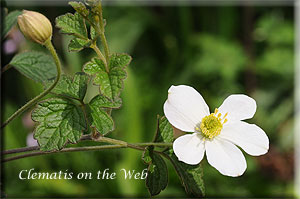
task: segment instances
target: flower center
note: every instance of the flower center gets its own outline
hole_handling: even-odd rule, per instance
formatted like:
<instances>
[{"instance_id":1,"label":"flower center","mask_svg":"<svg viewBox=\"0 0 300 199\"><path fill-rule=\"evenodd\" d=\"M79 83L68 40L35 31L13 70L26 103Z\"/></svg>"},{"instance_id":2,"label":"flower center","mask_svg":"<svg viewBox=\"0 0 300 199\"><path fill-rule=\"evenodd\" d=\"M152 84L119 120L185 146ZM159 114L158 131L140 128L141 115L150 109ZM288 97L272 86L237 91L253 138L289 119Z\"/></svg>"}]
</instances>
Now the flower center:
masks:
<instances>
[{"instance_id":1,"label":"flower center","mask_svg":"<svg viewBox=\"0 0 300 199\"><path fill-rule=\"evenodd\" d=\"M220 113L218 113L218 109L215 109L215 112L210 114L210 115L204 117L201 122L200 124L200 129L199 128L199 127L196 127L196 130L200 130L203 133L204 137L211 139L219 135L223 127L223 124L227 122L227 121L226 117L228 113L227 113L222 117L221 118L222 114Z\"/></svg>"}]
</instances>

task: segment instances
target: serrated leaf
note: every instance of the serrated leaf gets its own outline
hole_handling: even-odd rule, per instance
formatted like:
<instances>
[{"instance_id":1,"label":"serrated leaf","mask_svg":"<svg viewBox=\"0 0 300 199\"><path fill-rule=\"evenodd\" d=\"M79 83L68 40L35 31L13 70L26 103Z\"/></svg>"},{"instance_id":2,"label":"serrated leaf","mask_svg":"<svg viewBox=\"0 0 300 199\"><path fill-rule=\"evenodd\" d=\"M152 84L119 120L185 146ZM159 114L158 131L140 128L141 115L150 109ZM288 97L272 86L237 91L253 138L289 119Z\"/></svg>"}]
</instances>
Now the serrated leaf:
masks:
<instances>
[{"instance_id":1,"label":"serrated leaf","mask_svg":"<svg viewBox=\"0 0 300 199\"><path fill-rule=\"evenodd\" d=\"M88 112L90 116L89 118L91 125L95 127L98 131L100 133L104 135L114 130L114 124L113 120L107 113L105 108L119 108L121 105L121 100L119 99L116 101L112 101L104 96L100 95L97 95L97 96L93 98L89 104L89 110Z\"/></svg>"},{"instance_id":2,"label":"serrated leaf","mask_svg":"<svg viewBox=\"0 0 300 199\"><path fill-rule=\"evenodd\" d=\"M155 142L159 142L172 143L174 139L174 135L172 126L171 125L165 117L158 116L158 125L156 135L154 141Z\"/></svg>"},{"instance_id":3,"label":"serrated leaf","mask_svg":"<svg viewBox=\"0 0 300 199\"><path fill-rule=\"evenodd\" d=\"M17 20L18 16L22 14L22 11L17 10L10 12L6 17L5 15L4 21L2 33L2 37L5 37L7 34L11 29L17 22Z\"/></svg>"},{"instance_id":4,"label":"serrated leaf","mask_svg":"<svg viewBox=\"0 0 300 199\"><path fill-rule=\"evenodd\" d=\"M34 138L37 139L41 150L45 151L58 150L62 148L68 141L72 143L76 143L80 138L83 133L86 129L85 117L83 111L79 107L68 101L62 99L56 98L52 98L38 104L37 108L33 110L32 115L32 119L38 123L34 133Z\"/></svg>"},{"instance_id":5,"label":"serrated leaf","mask_svg":"<svg viewBox=\"0 0 300 199\"><path fill-rule=\"evenodd\" d=\"M81 15L84 17L87 17L89 14L89 12L85 5L81 2L72 1L68 3L70 4L68 5L71 5L74 9L75 10Z\"/></svg>"},{"instance_id":6,"label":"serrated leaf","mask_svg":"<svg viewBox=\"0 0 300 199\"><path fill-rule=\"evenodd\" d=\"M107 97L114 100L118 98L122 89L123 89L123 81L126 77L125 67L130 63L131 59L130 55L124 54L114 54L110 56L109 67L109 72L107 72L104 64L103 61L98 58L94 58L89 62L85 64L83 69L87 74L91 75L95 75L94 82L94 84L99 85L101 94L102 94Z\"/></svg>"},{"instance_id":7,"label":"serrated leaf","mask_svg":"<svg viewBox=\"0 0 300 199\"><path fill-rule=\"evenodd\" d=\"M168 172L166 164L162 157L159 155L153 152L153 147L147 147L143 155L143 159L146 164L148 164L148 169L146 181L146 185L148 190L151 195L151 196L158 195L161 191L165 189L168 183Z\"/></svg>"},{"instance_id":8,"label":"serrated leaf","mask_svg":"<svg viewBox=\"0 0 300 199\"><path fill-rule=\"evenodd\" d=\"M86 7L82 2L78 2L72 1L74 2L69 2L69 3L76 11L78 13L92 25L96 26L95 25L94 17L96 14L94 13L89 11Z\"/></svg>"},{"instance_id":9,"label":"serrated leaf","mask_svg":"<svg viewBox=\"0 0 300 199\"><path fill-rule=\"evenodd\" d=\"M77 52L83 49L84 48L85 48L89 47L91 43L90 40L86 40L77 38L75 38L71 40L68 46L68 50L71 52Z\"/></svg>"},{"instance_id":10,"label":"serrated leaf","mask_svg":"<svg viewBox=\"0 0 300 199\"><path fill-rule=\"evenodd\" d=\"M14 66L18 71L27 77L37 82L41 82L41 83L53 78L56 77L57 73L56 66L51 57L43 53L39 52L25 52L23 53L17 54L11 61L9 64Z\"/></svg>"},{"instance_id":11,"label":"serrated leaf","mask_svg":"<svg viewBox=\"0 0 300 199\"><path fill-rule=\"evenodd\" d=\"M76 12L74 15L70 13L68 13L64 15L62 15L56 18L56 26L61 29L61 32L66 34L70 34L82 39L88 39L86 26L84 18L78 13Z\"/></svg>"},{"instance_id":12,"label":"serrated leaf","mask_svg":"<svg viewBox=\"0 0 300 199\"><path fill-rule=\"evenodd\" d=\"M204 184L203 179L203 169L201 165L202 164L196 165L189 165L182 162L178 160L178 159L173 152L172 154L169 154L171 162L180 178L181 182L184 187L187 194L192 195L198 197L204 196L205 192Z\"/></svg>"},{"instance_id":13,"label":"serrated leaf","mask_svg":"<svg viewBox=\"0 0 300 199\"><path fill-rule=\"evenodd\" d=\"M106 97L101 95L98 95L96 96L91 100L89 104L93 106L95 106L101 108L111 108L115 109L120 108L122 102L120 98L119 98L114 101L113 101L110 99Z\"/></svg>"},{"instance_id":14,"label":"serrated leaf","mask_svg":"<svg viewBox=\"0 0 300 199\"><path fill-rule=\"evenodd\" d=\"M50 92L52 93L66 97L76 99L81 101L84 99L87 89L88 76L84 73L83 72L79 72L74 75L74 78L64 75L62 75L58 83L54 89ZM54 81L50 81L46 83L46 87L50 86L53 82Z\"/></svg>"}]
</instances>

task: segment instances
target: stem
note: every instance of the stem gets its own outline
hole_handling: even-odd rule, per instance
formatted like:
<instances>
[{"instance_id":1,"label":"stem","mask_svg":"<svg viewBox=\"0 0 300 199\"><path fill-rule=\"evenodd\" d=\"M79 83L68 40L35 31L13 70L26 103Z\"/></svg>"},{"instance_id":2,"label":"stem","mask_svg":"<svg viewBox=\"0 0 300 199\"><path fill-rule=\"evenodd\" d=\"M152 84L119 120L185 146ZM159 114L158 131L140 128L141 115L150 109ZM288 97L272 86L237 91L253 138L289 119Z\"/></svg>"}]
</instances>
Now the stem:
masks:
<instances>
[{"instance_id":1,"label":"stem","mask_svg":"<svg viewBox=\"0 0 300 199\"><path fill-rule=\"evenodd\" d=\"M2 68L1 71L1 75L6 71L10 69L10 67L11 69L13 65L8 64Z\"/></svg>"},{"instance_id":2,"label":"stem","mask_svg":"<svg viewBox=\"0 0 300 199\"><path fill-rule=\"evenodd\" d=\"M98 8L99 16L99 24L97 24L95 29L98 35L99 33L102 44L104 48L104 52L107 64L108 66L109 62L109 49L105 35L105 30L103 20L104 22L103 17L102 6L101 1L98 1L97 10Z\"/></svg>"},{"instance_id":3,"label":"stem","mask_svg":"<svg viewBox=\"0 0 300 199\"><path fill-rule=\"evenodd\" d=\"M86 106L83 101L80 101L82 110L84 114L85 121L87 126L88 127L90 123L87 115ZM80 140L82 140L83 137L88 137L85 139L90 139L91 141L91 137L88 135L83 135Z\"/></svg>"},{"instance_id":4,"label":"stem","mask_svg":"<svg viewBox=\"0 0 300 199\"><path fill-rule=\"evenodd\" d=\"M144 147L136 146L138 145L131 144L122 141L119 143L123 143L123 144L109 145L95 146L81 147L65 148L59 151L44 152L42 151L35 152L19 155L11 157L4 159L2 159L2 163L19 159L36 156L57 153L73 152L90 151L100 150L107 149L129 148L130 148L138 150L143 151L146 149ZM165 157L167 157L167 155L159 151L155 151L154 149L154 152L159 154ZM27 148L28 149L35 150L35 148L31 147L32 148L28 147ZM5 153L5 150L3 154L9 154L9 152L7 150ZM114 140L113 142L117 140L111 139L106 139L109 140ZM145 143L141 143L142 145L147 144ZM18 150L16 149L13 151L15 152ZM166 143L160 143L161 144L168 144ZM126 143L126 145L124 145L124 143ZM26 148L22 148L22 149L26 149ZM14 150L10 150L11 152ZM25 150L21 151L24 152ZM153 144L155 144L154 143L150 143ZM160 144L158 143L156 143L156 144Z\"/></svg>"},{"instance_id":5,"label":"stem","mask_svg":"<svg viewBox=\"0 0 300 199\"><path fill-rule=\"evenodd\" d=\"M38 146L29 146L31 147L26 147L14 149L10 149L2 152L3 155L7 155L17 153L27 152L39 150L41 148ZM90 135L83 135L80 139L79 141L91 141L92 139Z\"/></svg>"},{"instance_id":6,"label":"stem","mask_svg":"<svg viewBox=\"0 0 300 199\"><path fill-rule=\"evenodd\" d=\"M146 150L145 149L145 147L141 147L133 144L129 144L129 143L126 145L130 148L142 151Z\"/></svg>"},{"instance_id":7,"label":"stem","mask_svg":"<svg viewBox=\"0 0 300 199\"><path fill-rule=\"evenodd\" d=\"M59 80L61 75L61 65L58 57L54 47L53 46L51 42L51 38L44 43L45 47L49 50L55 62L57 71L57 75L55 80L53 84L47 89L31 100L18 110L13 114L1 125L1 129L4 128L4 127L18 116L29 108L35 105L39 100L45 96L55 87Z\"/></svg>"},{"instance_id":8,"label":"stem","mask_svg":"<svg viewBox=\"0 0 300 199\"><path fill-rule=\"evenodd\" d=\"M121 145L125 147L128 147L128 143L124 141L110 138L101 136L98 138L93 140L100 142L103 142L112 144Z\"/></svg>"},{"instance_id":9,"label":"stem","mask_svg":"<svg viewBox=\"0 0 300 199\"><path fill-rule=\"evenodd\" d=\"M95 51L99 58L104 62L106 70L106 72L109 72L106 59L98 47L94 44L93 44L89 47L91 48Z\"/></svg>"},{"instance_id":10,"label":"stem","mask_svg":"<svg viewBox=\"0 0 300 199\"><path fill-rule=\"evenodd\" d=\"M146 143L139 143L131 144L124 141L110 138L101 136L101 137L92 140L100 142L109 143L113 145L105 145L97 146L83 147L69 148L65 148L59 151L55 151L47 152L40 151L24 154L11 157L5 159L1 162L5 162L19 159L29 157L47 154L63 152L85 151L96 150L106 149L125 148L130 148L142 151L144 151L147 146L169 147L171 147L173 143L154 143L150 142ZM14 149L3 151L3 155L25 152L40 150L38 146L35 147L27 147L18 149ZM90 140L92 139L91 135L85 135L79 140L82 141L86 140ZM163 156L165 156L166 155L162 152L158 151L153 151Z\"/></svg>"},{"instance_id":11,"label":"stem","mask_svg":"<svg viewBox=\"0 0 300 199\"><path fill-rule=\"evenodd\" d=\"M104 47L105 54L106 60L109 60L109 49L105 35L104 23L102 22L104 21L103 18L102 5L100 0L99 3L99 13L100 19L99 23L101 32L100 36L102 43Z\"/></svg>"},{"instance_id":12,"label":"stem","mask_svg":"<svg viewBox=\"0 0 300 199\"><path fill-rule=\"evenodd\" d=\"M85 147L67 148L63 149L59 151L43 152L41 151L35 152L19 155L12 157L7 158L2 160L2 162L6 162L14 160L21 159L23 158L36 156L49 154L56 153L72 152L85 151L93 151L98 150L109 149L124 148L124 146L122 145L104 145L102 146L91 146Z\"/></svg>"},{"instance_id":13,"label":"stem","mask_svg":"<svg viewBox=\"0 0 300 199\"><path fill-rule=\"evenodd\" d=\"M3 155L13 154L16 153L20 153L24 152L33 151L39 150L39 146L32 146L30 147L26 147L14 149L7 150L2 152Z\"/></svg>"},{"instance_id":14,"label":"stem","mask_svg":"<svg viewBox=\"0 0 300 199\"><path fill-rule=\"evenodd\" d=\"M167 147L171 147L172 145L172 143L138 143L130 144L126 142L118 140L107 138L106 139L102 139L98 142L111 143L122 143L120 144L114 144L130 148L138 148L136 147L143 148L143 149L148 146ZM7 155L11 154L27 152L39 150L41 148L38 146L33 146L29 147L26 147L14 149L10 149L2 152L3 155ZM80 139L80 141L82 141L91 140L90 136L85 136Z\"/></svg>"},{"instance_id":15,"label":"stem","mask_svg":"<svg viewBox=\"0 0 300 199\"><path fill-rule=\"evenodd\" d=\"M95 141L109 143L111 144L124 145L124 146L132 148L133 147L143 147L143 149L148 146L166 147L172 147L173 144L171 143L156 143L152 142L142 143L135 143L131 144L124 141L110 138L101 136L98 138L93 140Z\"/></svg>"},{"instance_id":16,"label":"stem","mask_svg":"<svg viewBox=\"0 0 300 199\"><path fill-rule=\"evenodd\" d=\"M171 147L174 145L171 143L155 143L150 142L146 143L136 143L133 145L144 147L150 146L165 147Z\"/></svg>"}]
</instances>

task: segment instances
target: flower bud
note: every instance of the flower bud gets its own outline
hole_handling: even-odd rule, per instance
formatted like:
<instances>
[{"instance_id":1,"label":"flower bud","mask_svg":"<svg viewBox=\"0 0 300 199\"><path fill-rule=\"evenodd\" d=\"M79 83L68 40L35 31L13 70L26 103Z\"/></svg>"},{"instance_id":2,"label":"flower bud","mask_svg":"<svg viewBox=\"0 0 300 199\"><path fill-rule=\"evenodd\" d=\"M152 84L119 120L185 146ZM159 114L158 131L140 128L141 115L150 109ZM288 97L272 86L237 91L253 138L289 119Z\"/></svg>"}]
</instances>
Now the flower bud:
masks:
<instances>
[{"instance_id":1,"label":"flower bud","mask_svg":"<svg viewBox=\"0 0 300 199\"><path fill-rule=\"evenodd\" d=\"M23 14L19 16L18 17L18 24L21 30L26 37L38 43L43 44L49 39L51 39L52 33L52 26L49 20L43 15L37 12L31 11L23 10Z\"/></svg>"}]
</instances>

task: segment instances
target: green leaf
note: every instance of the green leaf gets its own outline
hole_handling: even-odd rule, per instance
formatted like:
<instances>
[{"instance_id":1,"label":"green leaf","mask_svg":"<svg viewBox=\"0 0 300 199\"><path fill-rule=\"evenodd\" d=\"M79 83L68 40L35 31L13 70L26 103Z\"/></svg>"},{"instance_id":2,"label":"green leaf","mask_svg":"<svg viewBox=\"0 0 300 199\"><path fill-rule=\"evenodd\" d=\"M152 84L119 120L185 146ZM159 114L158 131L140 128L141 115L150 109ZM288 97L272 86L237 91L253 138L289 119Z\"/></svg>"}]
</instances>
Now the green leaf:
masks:
<instances>
[{"instance_id":1,"label":"green leaf","mask_svg":"<svg viewBox=\"0 0 300 199\"><path fill-rule=\"evenodd\" d=\"M91 123L91 126L96 128L101 134L105 135L110 132L114 130L114 124L113 120L107 113L105 108L119 108L121 105L121 100L119 99L115 101L112 101L104 96L100 95L97 95L97 96L93 98L89 104L89 115L90 115L89 119Z\"/></svg>"},{"instance_id":2,"label":"green leaf","mask_svg":"<svg viewBox=\"0 0 300 199\"><path fill-rule=\"evenodd\" d=\"M184 187L187 194L192 195L198 197L204 196L205 192L204 184L203 179L203 169L201 165L202 164L196 165L189 165L182 162L178 160L178 159L173 152L172 154L170 154L169 153L171 162L180 178L181 182Z\"/></svg>"},{"instance_id":3,"label":"green leaf","mask_svg":"<svg viewBox=\"0 0 300 199\"><path fill-rule=\"evenodd\" d=\"M120 108L122 102L120 98L116 99L118 100L113 101L110 99L106 97L101 95L98 95L96 96L91 100L89 104L92 106L95 106L101 108L111 108L115 109Z\"/></svg>"},{"instance_id":4,"label":"green leaf","mask_svg":"<svg viewBox=\"0 0 300 199\"><path fill-rule=\"evenodd\" d=\"M125 67L130 63L131 59L130 55L124 54L114 54L110 56L109 67L109 72L107 72L104 64L103 61L98 58L94 58L89 62L85 64L83 69L85 73L89 74L90 75L95 75L94 82L95 85L99 85L101 94L111 99L115 100L119 97L120 93L123 88L123 81L126 77Z\"/></svg>"},{"instance_id":5,"label":"green leaf","mask_svg":"<svg viewBox=\"0 0 300 199\"><path fill-rule=\"evenodd\" d=\"M97 33L95 29L94 29L92 25L90 28L90 35L91 39L95 39L93 38L97 37Z\"/></svg>"},{"instance_id":6,"label":"green leaf","mask_svg":"<svg viewBox=\"0 0 300 199\"><path fill-rule=\"evenodd\" d=\"M70 4L68 5L71 5L74 9L75 10L81 15L84 17L87 17L89 14L89 12L85 5L81 2L72 1L68 3Z\"/></svg>"},{"instance_id":7,"label":"green leaf","mask_svg":"<svg viewBox=\"0 0 300 199\"><path fill-rule=\"evenodd\" d=\"M76 143L80 138L83 133L86 129L86 124L84 114L82 110L77 106L70 102L62 99L56 98L52 98L38 104L37 108L33 110L32 115L32 119L39 123L35 130L34 138L38 140L41 150L45 151L58 150L62 148L68 141L72 143Z\"/></svg>"},{"instance_id":8,"label":"green leaf","mask_svg":"<svg viewBox=\"0 0 300 199\"><path fill-rule=\"evenodd\" d=\"M87 90L87 83L89 78L88 77L85 73L81 72L79 72L75 74L73 80L71 77L64 75L61 76L61 78L56 86L51 92L52 93L69 98L78 99L76 100L83 101L84 98ZM46 83L46 87L49 87L53 82L54 81L50 81Z\"/></svg>"},{"instance_id":9,"label":"green leaf","mask_svg":"<svg viewBox=\"0 0 300 199\"><path fill-rule=\"evenodd\" d=\"M10 12L6 17L5 15L4 22L2 33L2 37L5 37L7 34L11 29L17 22L17 20L18 16L22 14L22 11L17 10Z\"/></svg>"},{"instance_id":10,"label":"green leaf","mask_svg":"<svg viewBox=\"0 0 300 199\"><path fill-rule=\"evenodd\" d=\"M18 54L11 60L9 64L14 66L18 71L27 77L37 82L43 82L53 78L56 77L57 73L56 66L51 57L43 53L39 52L26 52Z\"/></svg>"},{"instance_id":11,"label":"green leaf","mask_svg":"<svg viewBox=\"0 0 300 199\"><path fill-rule=\"evenodd\" d=\"M148 164L148 172L146 180L146 185L148 190L151 195L151 196L158 195L161 191L165 189L168 183L168 172L166 164L162 157L159 155L153 152L153 147L147 147L143 155L143 159L146 164Z\"/></svg>"},{"instance_id":12,"label":"green leaf","mask_svg":"<svg viewBox=\"0 0 300 199\"><path fill-rule=\"evenodd\" d=\"M74 35L76 37L83 39L88 39L86 26L84 18L79 14L76 12L74 15L70 13L60 16L56 18L56 26L61 29L61 31L62 33Z\"/></svg>"},{"instance_id":13,"label":"green leaf","mask_svg":"<svg viewBox=\"0 0 300 199\"><path fill-rule=\"evenodd\" d=\"M76 38L72 39L69 44L68 48L70 52L77 52L85 48L90 46L91 42L88 37L88 35L84 17L89 13L87 9L85 7L81 2L70 2L70 3L74 8L74 9L79 11L80 13L76 12L74 15L69 13L63 15L56 18L56 26L60 28L61 28L62 33L70 34L75 36Z\"/></svg>"},{"instance_id":14,"label":"green leaf","mask_svg":"<svg viewBox=\"0 0 300 199\"><path fill-rule=\"evenodd\" d=\"M174 135L172 126L171 125L166 118L166 117L163 116L163 117L158 116L158 126L156 134L154 141L155 142L159 142L172 143L174 139Z\"/></svg>"},{"instance_id":15,"label":"green leaf","mask_svg":"<svg viewBox=\"0 0 300 199\"><path fill-rule=\"evenodd\" d=\"M76 11L78 13L92 25L94 26L99 22L95 22L94 17L94 16L98 14L97 13L89 12L89 11L86 7L82 2L78 2L74 1L73 2L69 2L69 3Z\"/></svg>"},{"instance_id":16,"label":"green leaf","mask_svg":"<svg viewBox=\"0 0 300 199\"><path fill-rule=\"evenodd\" d=\"M84 48L85 48L89 47L91 43L90 40L86 40L77 38L75 38L71 40L68 46L68 50L71 52L77 52L83 49Z\"/></svg>"}]
</instances>

